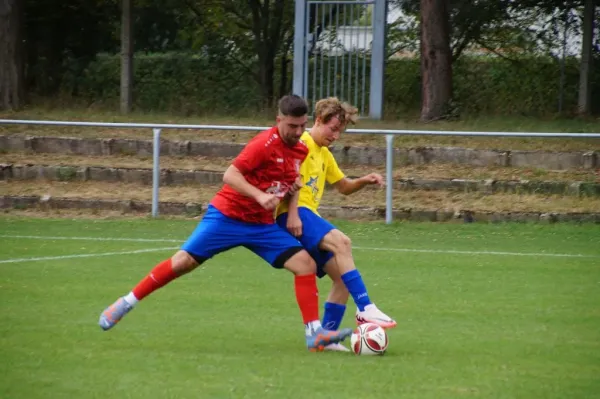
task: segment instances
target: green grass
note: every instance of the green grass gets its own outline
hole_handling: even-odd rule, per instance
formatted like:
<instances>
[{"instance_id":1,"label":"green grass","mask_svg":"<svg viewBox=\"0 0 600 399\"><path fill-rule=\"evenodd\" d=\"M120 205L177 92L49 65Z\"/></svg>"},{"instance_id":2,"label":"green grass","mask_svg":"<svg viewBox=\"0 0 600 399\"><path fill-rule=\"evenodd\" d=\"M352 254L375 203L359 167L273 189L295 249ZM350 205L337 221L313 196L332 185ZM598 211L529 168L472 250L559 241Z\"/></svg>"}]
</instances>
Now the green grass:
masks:
<instances>
[{"instance_id":1,"label":"green grass","mask_svg":"<svg viewBox=\"0 0 600 399\"><path fill-rule=\"evenodd\" d=\"M303 329L294 298L292 278L287 272L274 270L242 248L222 254L193 273L175 281L141 302L115 329L103 333L96 323L102 309L128 290L158 262L171 254L169 247L177 247L194 228L196 221L135 219L117 220L34 219L2 216L0 244L0 397L5 398L390 398L600 398L600 226L564 224L547 226L527 224L394 224L338 222L353 240L355 258L369 287L370 295L385 312L396 317L400 325L389 333L391 346L384 357L362 357L340 353L308 353L303 344ZM124 241L9 238L16 235L52 237L137 238L175 241ZM91 254L96 256L6 263L18 258L67 256L76 254ZM100 254L156 248L156 252L107 256ZM322 300L328 291L328 281L319 281ZM352 326L352 305L343 325ZM551 257L546 254L568 254L580 256ZM506 253L539 253L534 257Z\"/></svg>"}]
</instances>

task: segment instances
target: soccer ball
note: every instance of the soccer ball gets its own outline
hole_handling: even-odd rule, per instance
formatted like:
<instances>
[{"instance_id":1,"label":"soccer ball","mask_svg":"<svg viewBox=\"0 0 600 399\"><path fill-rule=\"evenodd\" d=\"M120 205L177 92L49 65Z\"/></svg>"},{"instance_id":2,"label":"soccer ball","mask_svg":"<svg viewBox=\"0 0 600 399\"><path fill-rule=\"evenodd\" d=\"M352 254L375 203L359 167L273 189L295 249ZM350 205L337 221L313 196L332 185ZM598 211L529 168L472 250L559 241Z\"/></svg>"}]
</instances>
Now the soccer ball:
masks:
<instances>
[{"instance_id":1,"label":"soccer ball","mask_svg":"<svg viewBox=\"0 0 600 399\"><path fill-rule=\"evenodd\" d=\"M376 324L372 323L366 323L358 326L353 332L351 338L351 347L354 353L358 355L383 355L387 349L389 341L387 334L383 328Z\"/></svg>"}]
</instances>

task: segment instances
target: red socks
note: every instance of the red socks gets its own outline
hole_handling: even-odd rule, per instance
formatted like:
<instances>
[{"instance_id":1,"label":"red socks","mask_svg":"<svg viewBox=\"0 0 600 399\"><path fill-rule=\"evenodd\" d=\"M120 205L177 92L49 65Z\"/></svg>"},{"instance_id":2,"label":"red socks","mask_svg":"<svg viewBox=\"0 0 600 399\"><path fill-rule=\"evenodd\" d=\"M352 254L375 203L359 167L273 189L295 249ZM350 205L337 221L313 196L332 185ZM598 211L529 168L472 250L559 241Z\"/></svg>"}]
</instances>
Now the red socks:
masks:
<instances>
[{"instance_id":1,"label":"red socks","mask_svg":"<svg viewBox=\"0 0 600 399\"><path fill-rule=\"evenodd\" d=\"M317 320L319 320L319 299L316 278L316 274L312 274L308 275L296 276L294 281L296 297L303 319L304 324Z\"/></svg>"},{"instance_id":2,"label":"red socks","mask_svg":"<svg viewBox=\"0 0 600 399\"><path fill-rule=\"evenodd\" d=\"M132 292L138 300L141 300L149 294L165 285L179 276L173 271L171 257L155 266L149 274L136 285Z\"/></svg>"},{"instance_id":3,"label":"red socks","mask_svg":"<svg viewBox=\"0 0 600 399\"><path fill-rule=\"evenodd\" d=\"M295 292L298 305L302 314L304 325L310 322L319 320L319 302L318 289L316 279L316 274L295 276L294 285L295 283ZM140 300L157 290L179 276L173 271L171 257L155 266L149 274L136 285L132 292L137 299Z\"/></svg>"}]
</instances>

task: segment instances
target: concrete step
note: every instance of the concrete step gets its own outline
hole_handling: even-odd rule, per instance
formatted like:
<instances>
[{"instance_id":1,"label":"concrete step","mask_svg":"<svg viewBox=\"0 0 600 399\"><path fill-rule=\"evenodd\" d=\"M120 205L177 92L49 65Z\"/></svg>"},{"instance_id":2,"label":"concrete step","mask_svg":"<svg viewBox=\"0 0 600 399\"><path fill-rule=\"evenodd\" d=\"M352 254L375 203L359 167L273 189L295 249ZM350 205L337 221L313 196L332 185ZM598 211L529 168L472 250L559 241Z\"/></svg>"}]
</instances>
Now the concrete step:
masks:
<instances>
[{"instance_id":1,"label":"concrete step","mask_svg":"<svg viewBox=\"0 0 600 399\"><path fill-rule=\"evenodd\" d=\"M439 163L478 166L527 167L551 170L569 170L582 168L592 170L600 167L598 146L594 147L590 146L589 149L576 151L545 151L478 149L455 147L394 147L394 162L395 166L433 164ZM5 152L18 151L25 151L37 153L53 153L92 156L129 155L145 157L152 156L152 140L147 140L116 138L86 138L14 135L0 135L0 149ZM201 141L174 141L162 140L160 151L161 155L221 157L228 158L236 156L245 145L241 143ZM347 146L337 145L330 149L339 163L345 165L385 165L386 153L385 148L377 147Z\"/></svg>"},{"instance_id":2,"label":"concrete step","mask_svg":"<svg viewBox=\"0 0 600 399\"><path fill-rule=\"evenodd\" d=\"M555 194L581 196L600 197L600 183L578 181L574 182L564 181L474 179L433 179L408 177L404 178L395 177L394 188L398 190L444 190L460 192L482 192L488 194L499 193L526 194ZM0 180L29 180L72 181L114 182L136 183L146 185L151 185L153 181L153 170L149 168L132 168L76 165L0 164ZM170 186L196 184L221 184L223 176L223 171L170 169L161 169L160 180L160 186Z\"/></svg>"},{"instance_id":3,"label":"concrete step","mask_svg":"<svg viewBox=\"0 0 600 399\"><path fill-rule=\"evenodd\" d=\"M524 167L476 166L452 164L432 164L395 166L394 171L394 178L428 179L511 180L509 181L534 180L570 182L574 181L593 182L600 183L600 169L580 169L564 171L551 171ZM0 155L0 164L27 165L45 165L111 167L122 168L145 169L154 167L152 157L148 156L118 155L103 156L48 153L18 152L7 152ZM167 169L217 171L224 172L234 157L178 156L165 155L160 157L160 168ZM351 165L342 165L343 172L351 176L360 176L373 172L385 174L385 165Z\"/></svg>"},{"instance_id":4,"label":"concrete step","mask_svg":"<svg viewBox=\"0 0 600 399\"><path fill-rule=\"evenodd\" d=\"M401 147L419 148L428 147L458 147L484 149L536 150L543 148L550 151L577 151L600 150L600 139L548 138L469 137L461 136L406 135L404 136L395 136L394 145ZM153 134L151 128L109 128L70 126L14 125L0 125L0 134L7 135L69 137L111 139L126 138L140 140L150 140ZM179 141L205 141L229 143L247 143L258 131L223 130L209 129L200 130L194 129L163 129L160 136L166 140ZM453 123L416 126L399 121L381 122L364 120L356 128L375 129L386 129L456 130L457 128ZM336 144L342 147L385 147L384 135L344 133ZM216 120L212 118L208 120L189 120L179 123L233 125L270 126L272 119L258 120ZM600 126L596 123L590 122L589 128L583 128L587 132L599 132ZM522 131L539 131L537 126L514 126ZM465 129L483 131L497 128L484 125L476 129L470 128ZM143 122L164 123L177 123L177 121L162 121L154 119ZM49 115L45 114L33 119L47 119ZM79 114L76 119L85 118ZM106 119L114 120L114 115ZM564 127L568 130L573 129L568 126ZM16 115L10 118L17 119Z\"/></svg>"}]
</instances>

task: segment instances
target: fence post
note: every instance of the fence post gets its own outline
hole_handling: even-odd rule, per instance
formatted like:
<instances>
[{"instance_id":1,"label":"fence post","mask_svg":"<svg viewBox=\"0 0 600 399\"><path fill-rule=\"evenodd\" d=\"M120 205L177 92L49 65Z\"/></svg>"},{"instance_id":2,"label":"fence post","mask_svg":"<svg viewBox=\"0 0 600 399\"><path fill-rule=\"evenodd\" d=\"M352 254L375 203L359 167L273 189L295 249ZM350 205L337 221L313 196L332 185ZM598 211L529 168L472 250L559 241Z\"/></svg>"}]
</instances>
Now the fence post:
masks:
<instances>
[{"instance_id":1,"label":"fence post","mask_svg":"<svg viewBox=\"0 0 600 399\"><path fill-rule=\"evenodd\" d=\"M392 217L393 203L393 185L394 181L393 176L393 143L394 135L388 134L386 137L386 224L392 223L393 215Z\"/></svg>"},{"instance_id":2,"label":"fence post","mask_svg":"<svg viewBox=\"0 0 600 399\"><path fill-rule=\"evenodd\" d=\"M306 34L306 0L295 0L295 16L294 35L293 58L293 94L301 96L305 96L305 81L304 83L306 63L305 56Z\"/></svg>"},{"instance_id":3,"label":"fence post","mask_svg":"<svg viewBox=\"0 0 600 399\"><path fill-rule=\"evenodd\" d=\"M383 118L383 95L384 87L386 35L387 13L387 4L386 0L375 0L374 3L372 18L373 18L373 31L370 80L369 109L369 117L378 120Z\"/></svg>"},{"instance_id":4,"label":"fence post","mask_svg":"<svg viewBox=\"0 0 600 399\"><path fill-rule=\"evenodd\" d=\"M161 129L154 128L153 131L153 176L152 199L152 216L157 218L158 214L159 185L160 183L160 169L159 165L160 151L160 137Z\"/></svg>"}]
</instances>

